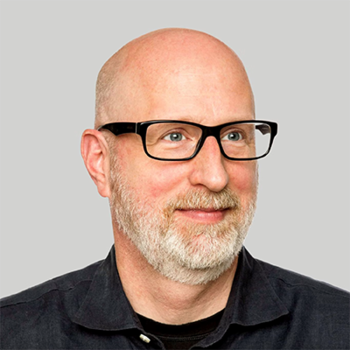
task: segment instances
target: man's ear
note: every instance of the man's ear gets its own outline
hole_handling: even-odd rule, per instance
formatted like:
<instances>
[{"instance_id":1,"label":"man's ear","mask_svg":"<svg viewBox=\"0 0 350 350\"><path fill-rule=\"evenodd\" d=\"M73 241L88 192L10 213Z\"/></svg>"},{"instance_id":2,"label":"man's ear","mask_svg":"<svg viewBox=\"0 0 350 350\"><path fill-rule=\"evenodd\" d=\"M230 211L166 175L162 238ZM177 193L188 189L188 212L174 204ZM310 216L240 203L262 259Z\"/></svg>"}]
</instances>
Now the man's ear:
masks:
<instances>
[{"instance_id":1,"label":"man's ear","mask_svg":"<svg viewBox=\"0 0 350 350\"><path fill-rule=\"evenodd\" d=\"M101 132L93 129L88 129L83 132L81 143L81 153L86 167L90 175L97 187L99 194L104 197L110 197L110 192L109 175L110 177L109 150L108 145L106 141Z\"/></svg>"}]
</instances>

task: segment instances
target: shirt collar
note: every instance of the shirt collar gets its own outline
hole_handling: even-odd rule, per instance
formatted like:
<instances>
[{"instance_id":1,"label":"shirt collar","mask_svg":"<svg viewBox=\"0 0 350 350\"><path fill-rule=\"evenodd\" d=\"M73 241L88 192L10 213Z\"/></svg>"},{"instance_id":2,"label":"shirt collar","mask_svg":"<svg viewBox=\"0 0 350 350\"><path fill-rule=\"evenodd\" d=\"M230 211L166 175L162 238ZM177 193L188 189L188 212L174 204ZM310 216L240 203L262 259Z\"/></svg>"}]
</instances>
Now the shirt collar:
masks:
<instances>
[{"instance_id":1,"label":"shirt collar","mask_svg":"<svg viewBox=\"0 0 350 350\"><path fill-rule=\"evenodd\" d=\"M96 271L86 296L81 306L72 318L73 322L81 325L87 328L92 329L108 331L114 331L141 327L140 323L129 302L124 292L116 265L115 251L114 246L110 250L109 254Z\"/></svg>"},{"instance_id":2,"label":"shirt collar","mask_svg":"<svg viewBox=\"0 0 350 350\"><path fill-rule=\"evenodd\" d=\"M268 278L263 269L260 262L252 257L247 250L243 247L239 257L239 262L226 309L228 312L226 316L229 323L234 324L238 324L244 326L251 326L271 321L288 314L289 312L274 290L269 282Z\"/></svg>"},{"instance_id":3,"label":"shirt collar","mask_svg":"<svg viewBox=\"0 0 350 350\"><path fill-rule=\"evenodd\" d=\"M259 262L250 255L244 247L240 254L236 273L227 305L225 312L219 326L218 331L227 329L230 324L238 324L244 326L250 326L271 321L289 313L288 311L271 286L265 273ZM107 258L101 263L94 276L89 289L85 298L78 310L72 318L73 322L90 329L112 331L136 328L143 329L123 290L119 275L116 266L116 260L114 246L113 246Z\"/></svg>"}]
</instances>

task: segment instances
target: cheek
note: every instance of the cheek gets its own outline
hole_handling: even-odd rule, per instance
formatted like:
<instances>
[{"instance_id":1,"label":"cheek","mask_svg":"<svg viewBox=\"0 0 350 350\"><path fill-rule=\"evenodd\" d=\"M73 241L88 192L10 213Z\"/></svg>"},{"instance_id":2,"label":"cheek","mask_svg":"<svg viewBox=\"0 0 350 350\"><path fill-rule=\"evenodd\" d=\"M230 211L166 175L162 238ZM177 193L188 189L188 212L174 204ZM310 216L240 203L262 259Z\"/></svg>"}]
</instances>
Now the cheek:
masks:
<instances>
[{"instance_id":1,"label":"cheek","mask_svg":"<svg viewBox=\"0 0 350 350\"><path fill-rule=\"evenodd\" d=\"M230 182L229 187L233 190L242 195L249 196L255 196L257 188L258 179L257 168L257 163L253 161L249 162L238 162L232 163L226 168L230 178Z\"/></svg>"},{"instance_id":2,"label":"cheek","mask_svg":"<svg viewBox=\"0 0 350 350\"><path fill-rule=\"evenodd\" d=\"M158 163L150 165L147 171L143 171L143 175L147 184L144 189L143 193L147 193L147 195L155 201L160 200L167 200L173 195L178 193L181 189L184 182L186 178L186 174L178 167L174 164L160 162L158 161L154 161Z\"/></svg>"},{"instance_id":3,"label":"cheek","mask_svg":"<svg viewBox=\"0 0 350 350\"><path fill-rule=\"evenodd\" d=\"M136 195L138 200L152 204L158 203L168 199L170 195L176 194L180 187L186 176L181 167L180 167L174 162L164 162L151 159L145 153L136 152L125 147L122 152L118 152L118 157L121 171L123 172L123 177L126 181L129 187Z\"/></svg>"}]
</instances>

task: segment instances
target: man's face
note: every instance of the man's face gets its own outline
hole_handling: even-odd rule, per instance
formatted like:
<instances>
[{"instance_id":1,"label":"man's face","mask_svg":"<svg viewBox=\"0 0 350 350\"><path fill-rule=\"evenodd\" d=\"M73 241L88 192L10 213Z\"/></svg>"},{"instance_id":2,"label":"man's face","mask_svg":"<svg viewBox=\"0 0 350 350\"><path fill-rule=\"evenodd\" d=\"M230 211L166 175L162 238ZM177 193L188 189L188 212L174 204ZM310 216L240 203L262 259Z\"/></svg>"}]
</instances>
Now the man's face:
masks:
<instances>
[{"instance_id":1,"label":"man's face","mask_svg":"<svg viewBox=\"0 0 350 350\"><path fill-rule=\"evenodd\" d=\"M110 198L113 218L119 230L124 232L139 249L148 262L165 276L184 283L194 284L205 283L216 278L231 265L241 248L254 212L257 188L257 165L255 161L233 161L225 159L221 154L217 142L213 137L209 137L198 155L193 160L176 162L153 160L144 153L140 136L135 134L125 134L109 138L112 157L111 166L111 180L112 194ZM223 66L218 67L202 66L172 70L170 74L155 73L140 85L138 76L133 81L137 88L132 100L126 96L125 117L118 120L135 122L161 119L184 120L211 126L217 125L232 121L254 119L254 108L250 91L246 84L230 68Z\"/></svg>"}]
</instances>

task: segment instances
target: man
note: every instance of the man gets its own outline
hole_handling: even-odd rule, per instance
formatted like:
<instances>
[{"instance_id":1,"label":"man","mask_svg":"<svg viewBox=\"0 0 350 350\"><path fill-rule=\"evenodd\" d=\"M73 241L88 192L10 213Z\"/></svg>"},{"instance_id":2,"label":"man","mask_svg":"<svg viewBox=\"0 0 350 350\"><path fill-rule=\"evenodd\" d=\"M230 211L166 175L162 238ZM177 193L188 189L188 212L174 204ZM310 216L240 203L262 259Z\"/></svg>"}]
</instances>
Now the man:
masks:
<instances>
[{"instance_id":1,"label":"man","mask_svg":"<svg viewBox=\"0 0 350 350\"><path fill-rule=\"evenodd\" d=\"M98 77L95 129L83 132L81 147L84 162L101 196L109 197L115 244L106 260L45 283L2 301L2 348L61 349L77 348L82 349L187 349L191 348L230 349L345 349L349 347L349 296L347 292L256 260L242 247L255 210L258 179L257 160L268 153L277 132L277 123L255 120L253 94L242 63L233 51L216 39L204 33L182 29L167 29L150 33L127 44L104 65Z\"/></svg>"}]
</instances>

